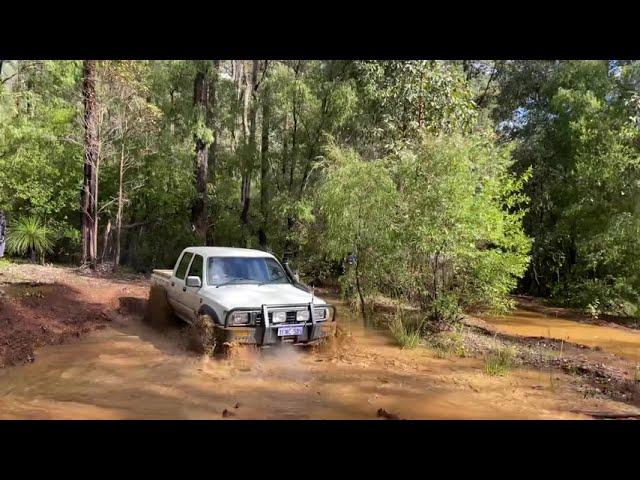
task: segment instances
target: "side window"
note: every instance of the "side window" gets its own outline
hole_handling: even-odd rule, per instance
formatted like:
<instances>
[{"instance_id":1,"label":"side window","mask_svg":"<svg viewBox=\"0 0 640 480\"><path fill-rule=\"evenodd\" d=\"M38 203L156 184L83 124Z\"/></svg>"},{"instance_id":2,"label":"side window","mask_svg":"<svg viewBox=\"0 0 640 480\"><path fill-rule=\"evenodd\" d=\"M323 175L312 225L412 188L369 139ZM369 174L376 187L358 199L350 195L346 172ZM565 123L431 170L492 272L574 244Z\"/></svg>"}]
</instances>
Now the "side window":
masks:
<instances>
[{"instance_id":1,"label":"side window","mask_svg":"<svg viewBox=\"0 0 640 480\"><path fill-rule=\"evenodd\" d=\"M180 279L184 279L189 263L193 255L191 252L186 252L183 256L180 262L175 274L176 278Z\"/></svg>"},{"instance_id":2,"label":"side window","mask_svg":"<svg viewBox=\"0 0 640 480\"><path fill-rule=\"evenodd\" d=\"M200 278L201 284L203 281L203 257L199 255L195 255L190 267L189 272L187 276L196 276Z\"/></svg>"}]
</instances>

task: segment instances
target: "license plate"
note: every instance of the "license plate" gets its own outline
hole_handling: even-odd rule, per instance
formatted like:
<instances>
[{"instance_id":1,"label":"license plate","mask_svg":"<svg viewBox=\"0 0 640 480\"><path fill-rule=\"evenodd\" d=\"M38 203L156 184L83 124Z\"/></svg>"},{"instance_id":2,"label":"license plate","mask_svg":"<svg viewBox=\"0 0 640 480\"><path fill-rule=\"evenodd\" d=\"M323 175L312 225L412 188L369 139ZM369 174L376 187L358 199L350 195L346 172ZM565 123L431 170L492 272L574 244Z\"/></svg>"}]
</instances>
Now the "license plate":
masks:
<instances>
[{"instance_id":1,"label":"license plate","mask_svg":"<svg viewBox=\"0 0 640 480\"><path fill-rule=\"evenodd\" d=\"M303 332L303 327L301 326L298 326L294 327L279 327L278 330L277 335L280 336L292 336L301 335Z\"/></svg>"}]
</instances>

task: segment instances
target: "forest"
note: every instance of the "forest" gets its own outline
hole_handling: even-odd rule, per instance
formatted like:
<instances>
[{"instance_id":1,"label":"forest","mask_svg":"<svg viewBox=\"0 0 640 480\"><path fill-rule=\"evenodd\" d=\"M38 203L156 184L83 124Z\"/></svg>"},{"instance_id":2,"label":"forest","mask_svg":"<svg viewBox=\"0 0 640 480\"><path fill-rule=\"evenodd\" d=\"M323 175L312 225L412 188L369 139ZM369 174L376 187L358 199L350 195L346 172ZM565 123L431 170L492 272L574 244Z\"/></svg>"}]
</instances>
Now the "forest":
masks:
<instances>
[{"instance_id":1,"label":"forest","mask_svg":"<svg viewBox=\"0 0 640 480\"><path fill-rule=\"evenodd\" d=\"M180 251L191 244L258 248L287 259L307 282L318 285L338 280L344 295L366 314L369 300L377 294L413 303L435 321L452 322L463 312L478 309L505 311L512 307L511 293L526 293L590 312L640 317L640 61L554 61L508 60L404 61L286 60L68 61L0 60L0 209L7 218L7 253L30 261L72 264L92 269L149 271L154 268L171 268Z\"/></svg>"}]
</instances>

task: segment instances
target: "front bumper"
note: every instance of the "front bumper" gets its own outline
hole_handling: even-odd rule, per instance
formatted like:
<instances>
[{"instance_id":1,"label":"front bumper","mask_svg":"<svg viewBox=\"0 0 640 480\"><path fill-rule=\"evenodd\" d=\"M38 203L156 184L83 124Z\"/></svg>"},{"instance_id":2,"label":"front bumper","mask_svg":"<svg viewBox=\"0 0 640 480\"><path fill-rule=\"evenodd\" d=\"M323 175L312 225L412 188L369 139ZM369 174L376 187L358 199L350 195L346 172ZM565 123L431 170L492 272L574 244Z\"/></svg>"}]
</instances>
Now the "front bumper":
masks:
<instances>
[{"instance_id":1,"label":"front bumper","mask_svg":"<svg viewBox=\"0 0 640 480\"><path fill-rule=\"evenodd\" d=\"M297 345L311 345L336 334L336 321L335 308L330 305L307 305L312 313L314 308L323 307L329 308L333 311L330 319L318 321L311 312L310 320L303 322L269 323L269 311L282 310L301 306L285 306L281 305L273 306L266 305L262 307L262 319L257 325L237 326L228 326L216 325L218 338L224 342L265 346L287 343ZM293 336L278 336L279 327L302 327L302 334Z\"/></svg>"}]
</instances>

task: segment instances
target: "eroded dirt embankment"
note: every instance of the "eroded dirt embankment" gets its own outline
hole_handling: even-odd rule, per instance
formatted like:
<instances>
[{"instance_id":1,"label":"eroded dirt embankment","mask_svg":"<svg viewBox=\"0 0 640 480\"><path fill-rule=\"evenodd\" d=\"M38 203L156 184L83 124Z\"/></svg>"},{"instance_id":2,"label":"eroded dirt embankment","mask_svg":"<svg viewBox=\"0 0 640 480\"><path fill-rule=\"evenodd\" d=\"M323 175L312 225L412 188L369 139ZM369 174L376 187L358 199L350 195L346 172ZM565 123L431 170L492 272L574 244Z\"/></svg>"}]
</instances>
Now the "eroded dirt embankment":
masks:
<instances>
[{"instance_id":1,"label":"eroded dirt embankment","mask_svg":"<svg viewBox=\"0 0 640 480\"><path fill-rule=\"evenodd\" d=\"M104 328L110 321L110 312L117 310L122 302L126 305L128 299L144 297L147 289L146 282L138 277L125 275L119 278L102 279L89 274L84 274L74 269L23 264L4 267L0 274L0 367L25 364L35 360L35 350L46 345L61 344L96 329Z\"/></svg>"},{"instance_id":2,"label":"eroded dirt embankment","mask_svg":"<svg viewBox=\"0 0 640 480\"><path fill-rule=\"evenodd\" d=\"M558 370L550 371L521 366L505 377L487 376L480 358L437 358L431 349L400 350L386 333L365 327L344 308L339 309L342 335L334 343L315 349L288 348L260 351L245 350L243 354L227 360L206 359L187 350L183 330L178 326L160 331L142 321L142 310L148 291L147 282L133 279L98 279L80 276L70 270L50 267L18 266L13 281L50 281L64 286L75 293L65 294L60 290L44 291L33 305L28 298L15 297L4 303L42 317L52 329L104 326L79 338L72 337L62 345L50 345L36 349L37 361L26 365L0 369L0 418L204 418L223 419L274 418L320 419L433 418L589 418L577 411L604 411L619 414L629 413L630 405L607 398L586 397L579 389L581 383L573 376ZM43 323L30 326L12 325L12 331L38 328Z\"/></svg>"}]
</instances>

